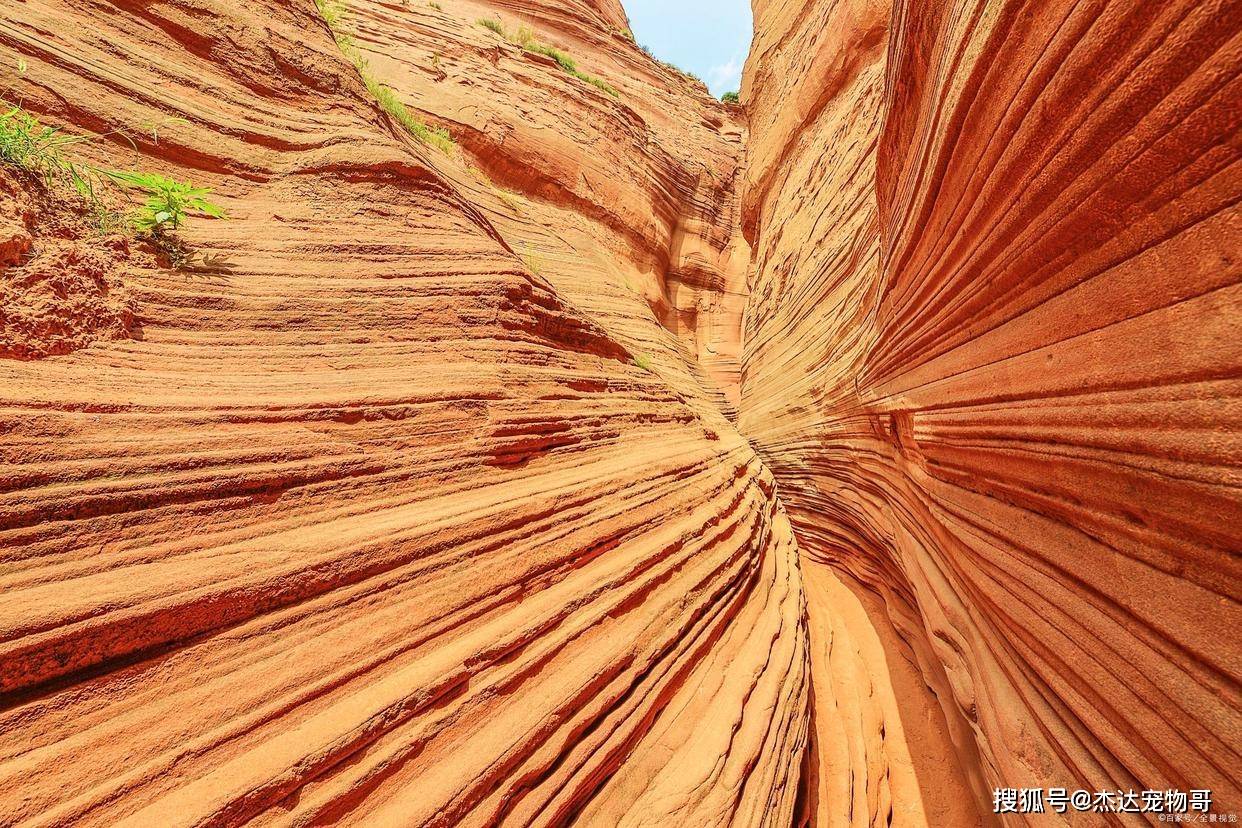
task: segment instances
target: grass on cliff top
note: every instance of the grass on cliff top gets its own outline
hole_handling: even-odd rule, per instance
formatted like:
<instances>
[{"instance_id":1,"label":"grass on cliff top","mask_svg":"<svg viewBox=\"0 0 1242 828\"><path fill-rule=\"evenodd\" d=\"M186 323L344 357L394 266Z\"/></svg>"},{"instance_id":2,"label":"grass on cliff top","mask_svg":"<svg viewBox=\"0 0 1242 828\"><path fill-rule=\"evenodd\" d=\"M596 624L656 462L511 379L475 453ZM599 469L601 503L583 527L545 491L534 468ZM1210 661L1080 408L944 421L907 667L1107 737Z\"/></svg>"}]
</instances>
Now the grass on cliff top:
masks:
<instances>
[{"instance_id":1,"label":"grass on cliff top","mask_svg":"<svg viewBox=\"0 0 1242 828\"><path fill-rule=\"evenodd\" d=\"M739 93L735 91L730 91L722 94L721 101L725 103L738 104L740 101Z\"/></svg>"},{"instance_id":2,"label":"grass on cliff top","mask_svg":"<svg viewBox=\"0 0 1242 828\"><path fill-rule=\"evenodd\" d=\"M348 8L345 0L313 0L322 20L326 23L342 53L355 66L367 89L378 105L416 139L449 155L455 146L455 141L446 129L430 127L414 115L389 87L379 82L371 73L366 59L354 44L354 38L348 27Z\"/></svg>"},{"instance_id":3,"label":"grass on cliff top","mask_svg":"<svg viewBox=\"0 0 1242 828\"><path fill-rule=\"evenodd\" d=\"M537 40L532 29L523 24L514 35L507 32L503 24L495 18L478 18L477 24L495 33L511 43L526 51L543 55L555 61L562 70L578 79L590 84L610 95L619 98L620 94L616 89L603 80L580 71L574 59L563 51Z\"/></svg>"},{"instance_id":4,"label":"grass on cliff top","mask_svg":"<svg viewBox=\"0 0 1242 828\"><path fill-rule=\"evenodd\" d=\"M695 82L706 87L706 83L698 76L692 72L685 70L670 62L658 60L661 65L667 69Z\"/></svg>"},{"instance_id":5,"label":"grass on cliff top","mask_svg":"<svg viewBox=\"0 0 1242 828\"><path fill-rule=\"evenodd\" d=\"M673 63L656 58L651 49L644 44L638 46L641 51L658 64L668 70L684 77L692 80L706 87L705 82L699 77L693 73L682 69Z\"/></svg>"}]
</instances>

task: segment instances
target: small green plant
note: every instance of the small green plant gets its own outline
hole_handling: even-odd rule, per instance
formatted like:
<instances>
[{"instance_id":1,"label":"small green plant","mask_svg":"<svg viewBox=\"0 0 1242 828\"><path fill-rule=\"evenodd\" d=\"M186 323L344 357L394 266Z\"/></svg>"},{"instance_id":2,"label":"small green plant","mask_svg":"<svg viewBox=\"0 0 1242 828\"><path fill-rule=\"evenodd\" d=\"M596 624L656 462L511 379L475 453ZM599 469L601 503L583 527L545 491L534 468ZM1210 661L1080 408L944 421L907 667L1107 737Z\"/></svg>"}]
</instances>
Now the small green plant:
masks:
<instances>
[{"instance_id":1,"label":"small green plant","mask_svg":"<svg viewBox=\"0 0 1242 828\"><path fill-rule=\"evenodd\" d=\"M633 355L633 364L638 367L648 372L655 373L649 358L644 354L640 354Z\"/></svg>"},{"instance_id":2,"label":"small green plant","mask_svg":"<svg viewBox=\"0 0 1242 828\"><path fill-rule=\"evenodd\" d=\"M432 1L428 4L431 8L437 11L443 11L442 6L437 2Z\"/></svg>"},{"instance_id":3,"label":"small green plant","mask_svg":"<svg viewBox=\"0 0 1242 828\"><path fill-rule=\"evenodd\" d=\"M564 52L537 39L534 32L529 26L521 25L515 34L509 34L501 22L493 18L478 18L477 24L499 35L520 48L526 51L543 55L555 61L562 70L576 78L590 84L615 97L620 97L619 92L603 80L579 71L575 60Z\"/></svg>"},{"instance_id":4,"label":"small green plant","mask_svg":"<svg viewBox=\"0 0 1242 828\"><path fill-rule=\"evenodd\" d=\"M105 171L106 176L117 183L137 189L145 193L147 198L143 205L132 212L131 220L138 231L156 238L161 237L166 231L178 229L189 213L195 212L219 219L227 218L225 211L217 205L207 200L206 196L211 192L210 188L197 188L187 182L183 182L153 173Z\"/></svg>"},{"instance_id":5,"label":"small green plant","mask_svg":"<svg viewBox=\"0 0 1242 828\"><path fill-rule=\"evenodd\" d=\"M411 113L390 88L379 82L371 73L366 59L355 46L353 36L348 30L348 9L345 0L314 0L317 11L328 26L339 48L355 67L369 92L383 110L395 119L415 138L450 155L456 144L447 129L429 127Z\"/></svg>"},{"instance_id":6,"label":"small green plant","mask_svg":"<svg viewBox=\"0 0 1242 828\"><path fill-rule=\"evenodd\" d=\"M64 152L65 148L81 142L95 140L104 136L70 135L57 128L43 125L33 116L19 107L13 107L0 115L0 160L40 177L51 194L70 188L103 234L138 232L149 236L167 251L177 252L170 260L183 260L190 254L183 244L167 237L165 231L178 228L191 211L222 219L227 217L221 207L205 199L210 189L200 188L158 174L107 170L69 159ZM148 195L144 205L126 213L110 207L100 192L108 187L140 189ZM157 142L160 123L148 126ZM165 122L184 121L176 117Z\"/></svg>"},{"instance_id":7,"label":"small green plant","mask_svg":"<svg viewBox=\"0 0 1242 828\"><path fill-rule=\"evenodd\" d=\"M493 18L478 18L477 24L507 39L507 34L503 25L500 21Z\"/></svg>"},{"instance_id":8,"label":"small green plant","mask_svg":"<svg viewBox=\"0 0 1242 828\"><path fill-rule=\"evenodd\" d=\"M18 57L16 63L17 72L20 76L24 76L28 70L28 64L25 58L21 57Z\"/></svg>"},{"instance_id":9,"label":"small green plant","mask_svg":"<svg viewBox=\"0 0 1242 828\"><path fill-rule=\"evenodd\" d=\"M735 91L730 91L724 93L721 97L721 102L732 104L738 104L740 101L739 93Z\"/></svg>"},{"instance_id":10,"label":"small green plant","mask_svg":"<svg viewBox=\"0 0 1242 828\"><path fill-rule=\"evenodd\" d=\"M79 176L81 168L65 158L62 151L65 147L86 140L86 136L76 136L65 134L60 128L43 125L32 115L19 107L13 106L0 115L0 160L27 170L40 176L50 185L55 178Z\"/></svg>"}]
</instances>

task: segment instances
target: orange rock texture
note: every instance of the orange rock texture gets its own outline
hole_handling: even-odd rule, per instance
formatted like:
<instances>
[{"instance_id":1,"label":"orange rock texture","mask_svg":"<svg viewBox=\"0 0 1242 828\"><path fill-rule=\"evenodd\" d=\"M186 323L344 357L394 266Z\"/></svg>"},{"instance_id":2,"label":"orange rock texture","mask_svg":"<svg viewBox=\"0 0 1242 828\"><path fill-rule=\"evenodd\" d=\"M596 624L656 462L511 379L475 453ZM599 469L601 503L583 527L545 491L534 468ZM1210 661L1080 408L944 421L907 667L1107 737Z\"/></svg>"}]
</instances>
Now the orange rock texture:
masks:
<instances>
[{"instance_id":1,"label":"orange rock texture","mask_svg":"<svg viewBox=\"0 0 1242 828\"><path fill-rule=\"evenodd\" d=\"M1242 10L1236 3L1079 0L755 0L755 37L738 109L638 49L619 0L0 0L0 98L89 141L72 146L84 164L161 173L209 187L230 220L193 219L178 232L194 255L178 267L142 241L93 237L73 203L5 166L0 172L0 825L194 825L970 826L994 824L990 787L1212 788L1219 812L1241 811L1239 685L1239 236ZM456 142L419 140L398 116ZM1078 815L1074 824L1120 824L1118 816Z\"/></svg>"},{"instance_id":2,"label":"orange rock texture","mask_svg":"<svg viewBox=\"0 0 1242 828\"><path fill-rule=\"evenodd\" d=\"M805 740L809 666L796 547L766 469L720 411L725 398L693 356L709 342L663 328L659 317L720 311L737 203L724 195L737 172L741 127L703 93L653 62L605 24L624 22L617 7L574 3L528 9L524 19L626 95L618 100L476 25L477 17L515 10L467 3L351 4L348 24L371 69L430 121L451 126L461 145L449 155L414 140L379 109L309 0L205 0L104 4L41 0L3 6L0 46L28 67L7 75L3 98L76 132L130 134L80 146L95 164L159 171L209 187L232 220L189 222L182 233L199 253L184 270L138 266L125 278L139 324L134 336L39 360L0 360L4 459L0 508L0 824L59 825L698 823L792 819Z\"/></svg>"},{"instance_id":3,"label":"orange rock texture","mask_svg":"<svg viewBox=\"0 0 1242 828\"><path fill-rule=\"evenodd\" d=\"M739 424L774 473L800 545L811 621L830 592L814 587L824 566L842 575L872 611L889 662L914 666L943 714L911 755L916 771L955 761L971 788L1052 786L1101 790L1211 788L1222 813L1240 811L1239 581L1239 442L1242 293L1239 242L1242 10L1237 4L959 0L790 3L756 0L756 37L741 94L752 121L743 202L744 227L754 250ZM854 797L890 782L892 728L882 721L854 751ZM845 824L830 779L821 778L818 811L829 824ZM840 741L815 707L822 748ZM908 737L914 700L901 709ZM931 824L958 824L945 810Z\"/></svg>"}]
</instances>

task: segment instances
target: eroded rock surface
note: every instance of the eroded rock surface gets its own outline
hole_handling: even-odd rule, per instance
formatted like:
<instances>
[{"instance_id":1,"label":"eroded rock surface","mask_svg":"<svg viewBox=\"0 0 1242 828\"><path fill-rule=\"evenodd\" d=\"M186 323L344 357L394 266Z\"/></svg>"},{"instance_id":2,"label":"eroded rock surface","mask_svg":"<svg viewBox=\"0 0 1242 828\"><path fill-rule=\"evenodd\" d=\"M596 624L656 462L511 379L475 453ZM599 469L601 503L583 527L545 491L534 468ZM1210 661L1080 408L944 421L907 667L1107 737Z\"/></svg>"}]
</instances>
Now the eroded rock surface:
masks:
<instances>
[{"instance_id":1,"label":"eroded rock surface","mask_svg":"<svg viewBox=\"0 0 1242 828\"><path fill-rule=\"evenodd\" d=\"M829 563L863 597L880 596L876 630L891 622L899 637L884 643L888 662L915 664L943 711L942 772L982 792L994 786L1120 789L1211 788L1222 813L1239 810L1239 542L1238 435L1240 276L1238 249L1240 10L1232 3L843 2L783 3L756 2L757 37L743 85L752 125L743 214L756 259L747 318L740 426L772 469L802 549L814 622L819 566ZM820 762L869 792L894 785L907 747L882 725L859 737L851 768L838 754ZM821 780L818 814L829 824L844 823L831 780ZM849 709L827 724L816 706L821 745L860 716ZM853 824L875 824L876 807L869 807ZM913 700L901 710L908 739ZM873 716L892 721L880 698Z\"/></svg>"},{"instance_id":2,"label":"eroded rock surface","mask_svg":"<svg viewBox=\"0 0 1242 828\"><path fill-rule=\"evenodd\" d=\"M136 334L134 320L135 301L123 284L137 261L151 256L134 255L128 238L121 236L103 237L91 219L77 210L65 208L45 185L41 176L0 167L0 359L35 359L76 350L97 341L129 338Z\"/></svg>"},{"instance_id":3,"label":"eroded rock surface","mask_svg":"<svg viewBox=\"0 0 1242 828\"><path fill-rule=\"evenodd\" d=\"M129 253L116 284L130 327L0 367L0 823L27 825L687 825L975 826L993 824L990 787L1212 788L1219 812L1239 811L1238 410L1239 9L1236 4L970 0L755 0L756 33L739 108L726 107L634 45L618 0L348 0L338 34L414 117L455 137L448 153L419 142L382 111L310 0L30 1L4 4L0 38L1 96L72 132L114 135L78 147L91 164L162 172L212 188L230 221L191 221L182 233L197 255L180 271ZM0 224L0 264L13 271L53 250L11 209ZM520 30L572 59L594 85L520 43ZM62 296L48 306L77 325Z\"/></svg>"},{"instance_id":4,"label":"eroded rock surface","mask_svg":"<svg viewBox=\"0 0 1242 828\"><path fill-rule=\"evenodd\" d=\"M411 139L379 111L308 0L91 4L42 0L5 6L0 45L29 63L5 94L49 121L99 133L126 127L137 141L83 145L96 164L160 171L210 187L232 220L191 222L183 233L199 254L184 272L152 267L128 276L144 335L34 362L0 361L4 463L0 483L0 823L40 825L647 823L791 820L806 733L807 655L796 547L766 469L717 408L722 395L693 359L694 343L664 329L651 306L697 253L729 243L729 230L706 229L694 200L735 171L741 129L687 83L661 74L629 41L603 27L624 22L617 5L562 4L556 21L648 63L648 87L703 111L712 153L670 139L663 152L635 109L492 37L473 21L496 10L464 3L355 5L352 26L382 78L401 61L430 60L417 38L443 44L442 66L468 62L479 79L459 100L478 120L454 119L456 99L445 92L436 122L452 124L464 150L446 156ZM527 168L534 149L561 152L566 169L539 172L555 193L498 174ZM542 136L600 127L582 146L487 132L541 121ZM582 65L645 100L615 68L579 49ZM627 168L595 173L609 151ZM417 107L421 87L392 82ZM499 165L477 174L475 149ZM602 206L588 217L574 208L592 197ZM165 122L156 141L139 128Z\"/></svg>"},{"instance_id":5,"label":"eroded rock surface","mask_svg":"<svg viewBox=\"0 0 1242 828\"><path fill-rule=\"evenodd\" d=\"M643 54L626 33L623 15L569 0L509 3L398 4L373 0L351 2L353 36L374 74L432 122L448 128L496 195L506 237L569 298L607 328L629 342L649 328L644 317L653 315L677 339L635 346L667 372L695 371L704 390L725 396L720 405L730 412L737 399L741 324L749 250L739 228L737 194L744 130L735 112L708 97L703 87ZM514 39L519 30L571 57L580 71L615 88L616 97L559 69L552 58L530 51L477 23L491 19ZM559 278L557 264L566 260L591 263L568 278Z\"/></svg>"}]
</instances>

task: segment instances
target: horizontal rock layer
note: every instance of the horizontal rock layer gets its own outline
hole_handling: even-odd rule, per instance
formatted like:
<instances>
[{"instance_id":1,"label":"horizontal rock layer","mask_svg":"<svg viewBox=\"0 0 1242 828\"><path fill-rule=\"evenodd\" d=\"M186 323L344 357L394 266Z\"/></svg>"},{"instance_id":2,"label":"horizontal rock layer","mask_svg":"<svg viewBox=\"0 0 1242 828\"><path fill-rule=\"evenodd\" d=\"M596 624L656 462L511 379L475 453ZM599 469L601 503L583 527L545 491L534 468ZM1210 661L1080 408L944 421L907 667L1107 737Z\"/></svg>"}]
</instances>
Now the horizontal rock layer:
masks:
<instances>
[{"instance_id":1,"label":"horizontal rock layer","mask_svg":"<svg viewBox=\"0 0 1242 828\"><path fill-rule=\"evenodd\" d=\"M1237 4L1098 2L779 2L760 0L743 93L752 124L742 216L756 256L747 319L740 426L773 470L810 572L827 563L868 602L878 594L900 639L887 642L888 662L916 664L940 706L959 769L913 765L940 788L941 775L971 780L971 788L1056 786L1100 790L1211 788L1220 813L1242 808L1238 575L1240 370L1239 149L1242 10ZM868 792L892 785L893 729L882 725L861 736L847 775ZM846 823L829 795L817 801L821 821ZM835 738L816 707L820 745ZM820 767L845 761L823 746ZM931 820L938 825L970 820L960 813ZM854 824L877 822L874 800L864 816ZM811 620L820 597L809 579ZM824 670L815 668L817 701Z\"/></svg>"}]
</instances>

